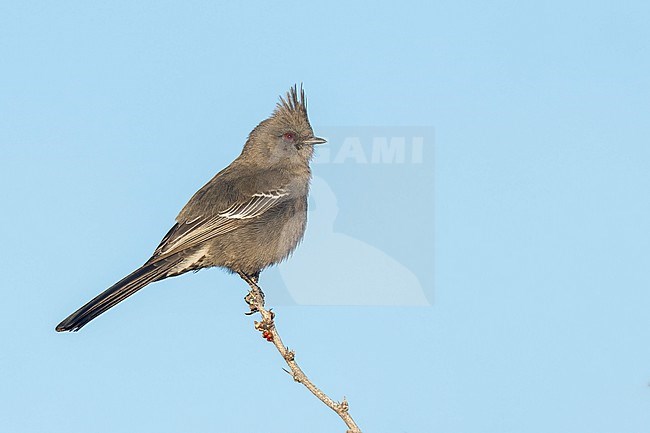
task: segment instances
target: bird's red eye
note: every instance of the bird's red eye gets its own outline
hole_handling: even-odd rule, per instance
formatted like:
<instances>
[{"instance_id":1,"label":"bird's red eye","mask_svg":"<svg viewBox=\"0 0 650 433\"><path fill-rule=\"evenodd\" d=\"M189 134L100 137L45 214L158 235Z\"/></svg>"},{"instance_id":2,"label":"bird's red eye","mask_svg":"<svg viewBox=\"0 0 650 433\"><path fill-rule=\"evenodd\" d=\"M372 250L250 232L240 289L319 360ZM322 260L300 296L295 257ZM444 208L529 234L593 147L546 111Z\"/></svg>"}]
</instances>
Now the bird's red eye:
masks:
<instances>
[{"instance_id":1,"label":"bird's red eye","mask_svg":"<svg viewBox=\"0 0 650 433\"><path fill-rule=\"evenodd\" d=\"M283 134L283 138L287 141L293 141L295 137L295 134L291 132L287 132Z\"/></svg>"}]
</instances>

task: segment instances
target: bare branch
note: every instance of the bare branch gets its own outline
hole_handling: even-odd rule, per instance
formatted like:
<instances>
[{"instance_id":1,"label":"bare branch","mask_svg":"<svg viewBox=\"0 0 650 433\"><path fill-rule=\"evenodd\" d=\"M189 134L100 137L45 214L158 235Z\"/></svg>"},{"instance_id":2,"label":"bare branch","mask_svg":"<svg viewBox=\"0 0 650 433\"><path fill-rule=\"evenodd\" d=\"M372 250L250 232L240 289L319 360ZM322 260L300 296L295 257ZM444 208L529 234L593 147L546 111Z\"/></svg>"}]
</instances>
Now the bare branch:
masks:
<instances>
[{"instance_id":1,"label":"bare branch","mask_svg":"<svg viewBox=\"0 0 650 433\"><path fill-rule=\"evenodd\" d=\"M262 337L268 341L273 343L291 370L284 370L293 377L294 381L302 384L314 395L332 410L337 413L344 422L348 428L347 433L361 433L361 431L349 413L349 405L345 397L340 403L333 400L311 382L295 361L295 352L284 345L274 323L275 313L270 310L265 309L264 300L264 294L257 282L246 275L239 274L249 285L251 289L245 299L250 308L250 315L258 311L263 319L259 322L255 320L255 328L262 333Z\"/></svg>"}]
</instances>

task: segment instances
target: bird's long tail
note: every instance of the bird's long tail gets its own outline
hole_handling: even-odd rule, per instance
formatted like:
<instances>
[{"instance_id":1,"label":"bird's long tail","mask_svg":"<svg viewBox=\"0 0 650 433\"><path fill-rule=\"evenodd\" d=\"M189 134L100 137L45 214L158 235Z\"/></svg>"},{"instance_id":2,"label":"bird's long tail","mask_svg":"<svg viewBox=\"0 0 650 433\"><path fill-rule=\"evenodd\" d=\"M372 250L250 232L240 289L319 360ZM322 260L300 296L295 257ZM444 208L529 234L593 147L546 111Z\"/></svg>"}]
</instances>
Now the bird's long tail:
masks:
<instances>
[{"instance_id":1,"label":"bird's long tail","mask_svg":"<svg viewBox=\"0 0 650 433\"><path fill-rule=\"evenodd\" d=\"M89 322L98 316L133 294L150 283L157 281L166 277L171 268L178 264L177 260L167 260L159 262L148 263L133 272L100 294L80 308L56 326L56 332L69 331L77 331Z\"/></svg>"}]
</instances>

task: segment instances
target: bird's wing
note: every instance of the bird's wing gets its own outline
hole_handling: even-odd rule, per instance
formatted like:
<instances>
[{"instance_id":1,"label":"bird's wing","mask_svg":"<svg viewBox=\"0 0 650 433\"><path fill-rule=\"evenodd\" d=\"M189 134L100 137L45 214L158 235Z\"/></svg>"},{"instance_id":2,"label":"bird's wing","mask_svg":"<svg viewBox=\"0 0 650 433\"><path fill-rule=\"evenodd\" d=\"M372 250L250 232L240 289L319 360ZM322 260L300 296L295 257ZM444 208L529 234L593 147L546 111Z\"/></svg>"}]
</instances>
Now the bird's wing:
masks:
<instances>
[{"instance_id":1,"label":"bird's wing","mask_svg":"<svg viewBox=\"0 0 650 433\"><path fill-rule=\"evenodd\" d=\"M186 250L208 240L236 229L242 225L242 220L246 220L256 218L283 200L283 198L289 195L289 191L285 189L279 189L254 194L247 200L236 202L229 207L220 211L215 215L204 216L200 215L195 217L190 220L180 221L169 231L155 251L151 259L155 261L181 251Z\"/></svg>"}]
</instances>

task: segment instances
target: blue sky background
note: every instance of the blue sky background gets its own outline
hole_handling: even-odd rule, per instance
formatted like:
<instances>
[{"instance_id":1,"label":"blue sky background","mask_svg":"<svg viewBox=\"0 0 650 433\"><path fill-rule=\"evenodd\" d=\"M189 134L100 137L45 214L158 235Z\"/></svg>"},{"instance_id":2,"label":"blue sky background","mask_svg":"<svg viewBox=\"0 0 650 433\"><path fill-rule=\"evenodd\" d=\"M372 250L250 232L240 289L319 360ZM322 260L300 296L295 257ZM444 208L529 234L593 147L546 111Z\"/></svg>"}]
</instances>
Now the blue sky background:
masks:
<instances>
[{"instance_id":1,"label":"blue sky background","mask_svg":"<svg viewBox=\"0 0 650 433\"><path fill-rule=\"evenodd\" d=\"M276 269L262 275L269 305L277 305L279 330L308 374L334 398L348 397L353 415L365 432L530 432L641 433L650 430L650 194L650 63L648 2L401 2L394 4L271 2L244 5L209 2L21 2L0 3L0 232L2 236L0 288L0 416L3 431L29 433L90 432L343 432L342 422L282 371L282 359L252 328L252 319L243 315L245 286L238 278L217 269L153 284L75 334L56 334L53 327L70 312L145 261L191 194L238 154L249 130L270 113L279 95L295 82L305 82L315 131L330 138L332 153L341 150L350 127L358 132L364 151L374 136L427 132L421 162L365 164L354 158L313 164L323 187L312 203L324 219L312 218L306 243L293 259L316 270L302 275ZM368 300L392 287L387 278L362 286L357 278L374 272L399 269L407 283L395 290L416 289L431 306L331 306L316 297L331 275L349 275L335 289L364 290ZM299 300L293 295L303 281L312 298Z\"/></svg>"}]
</instances>

